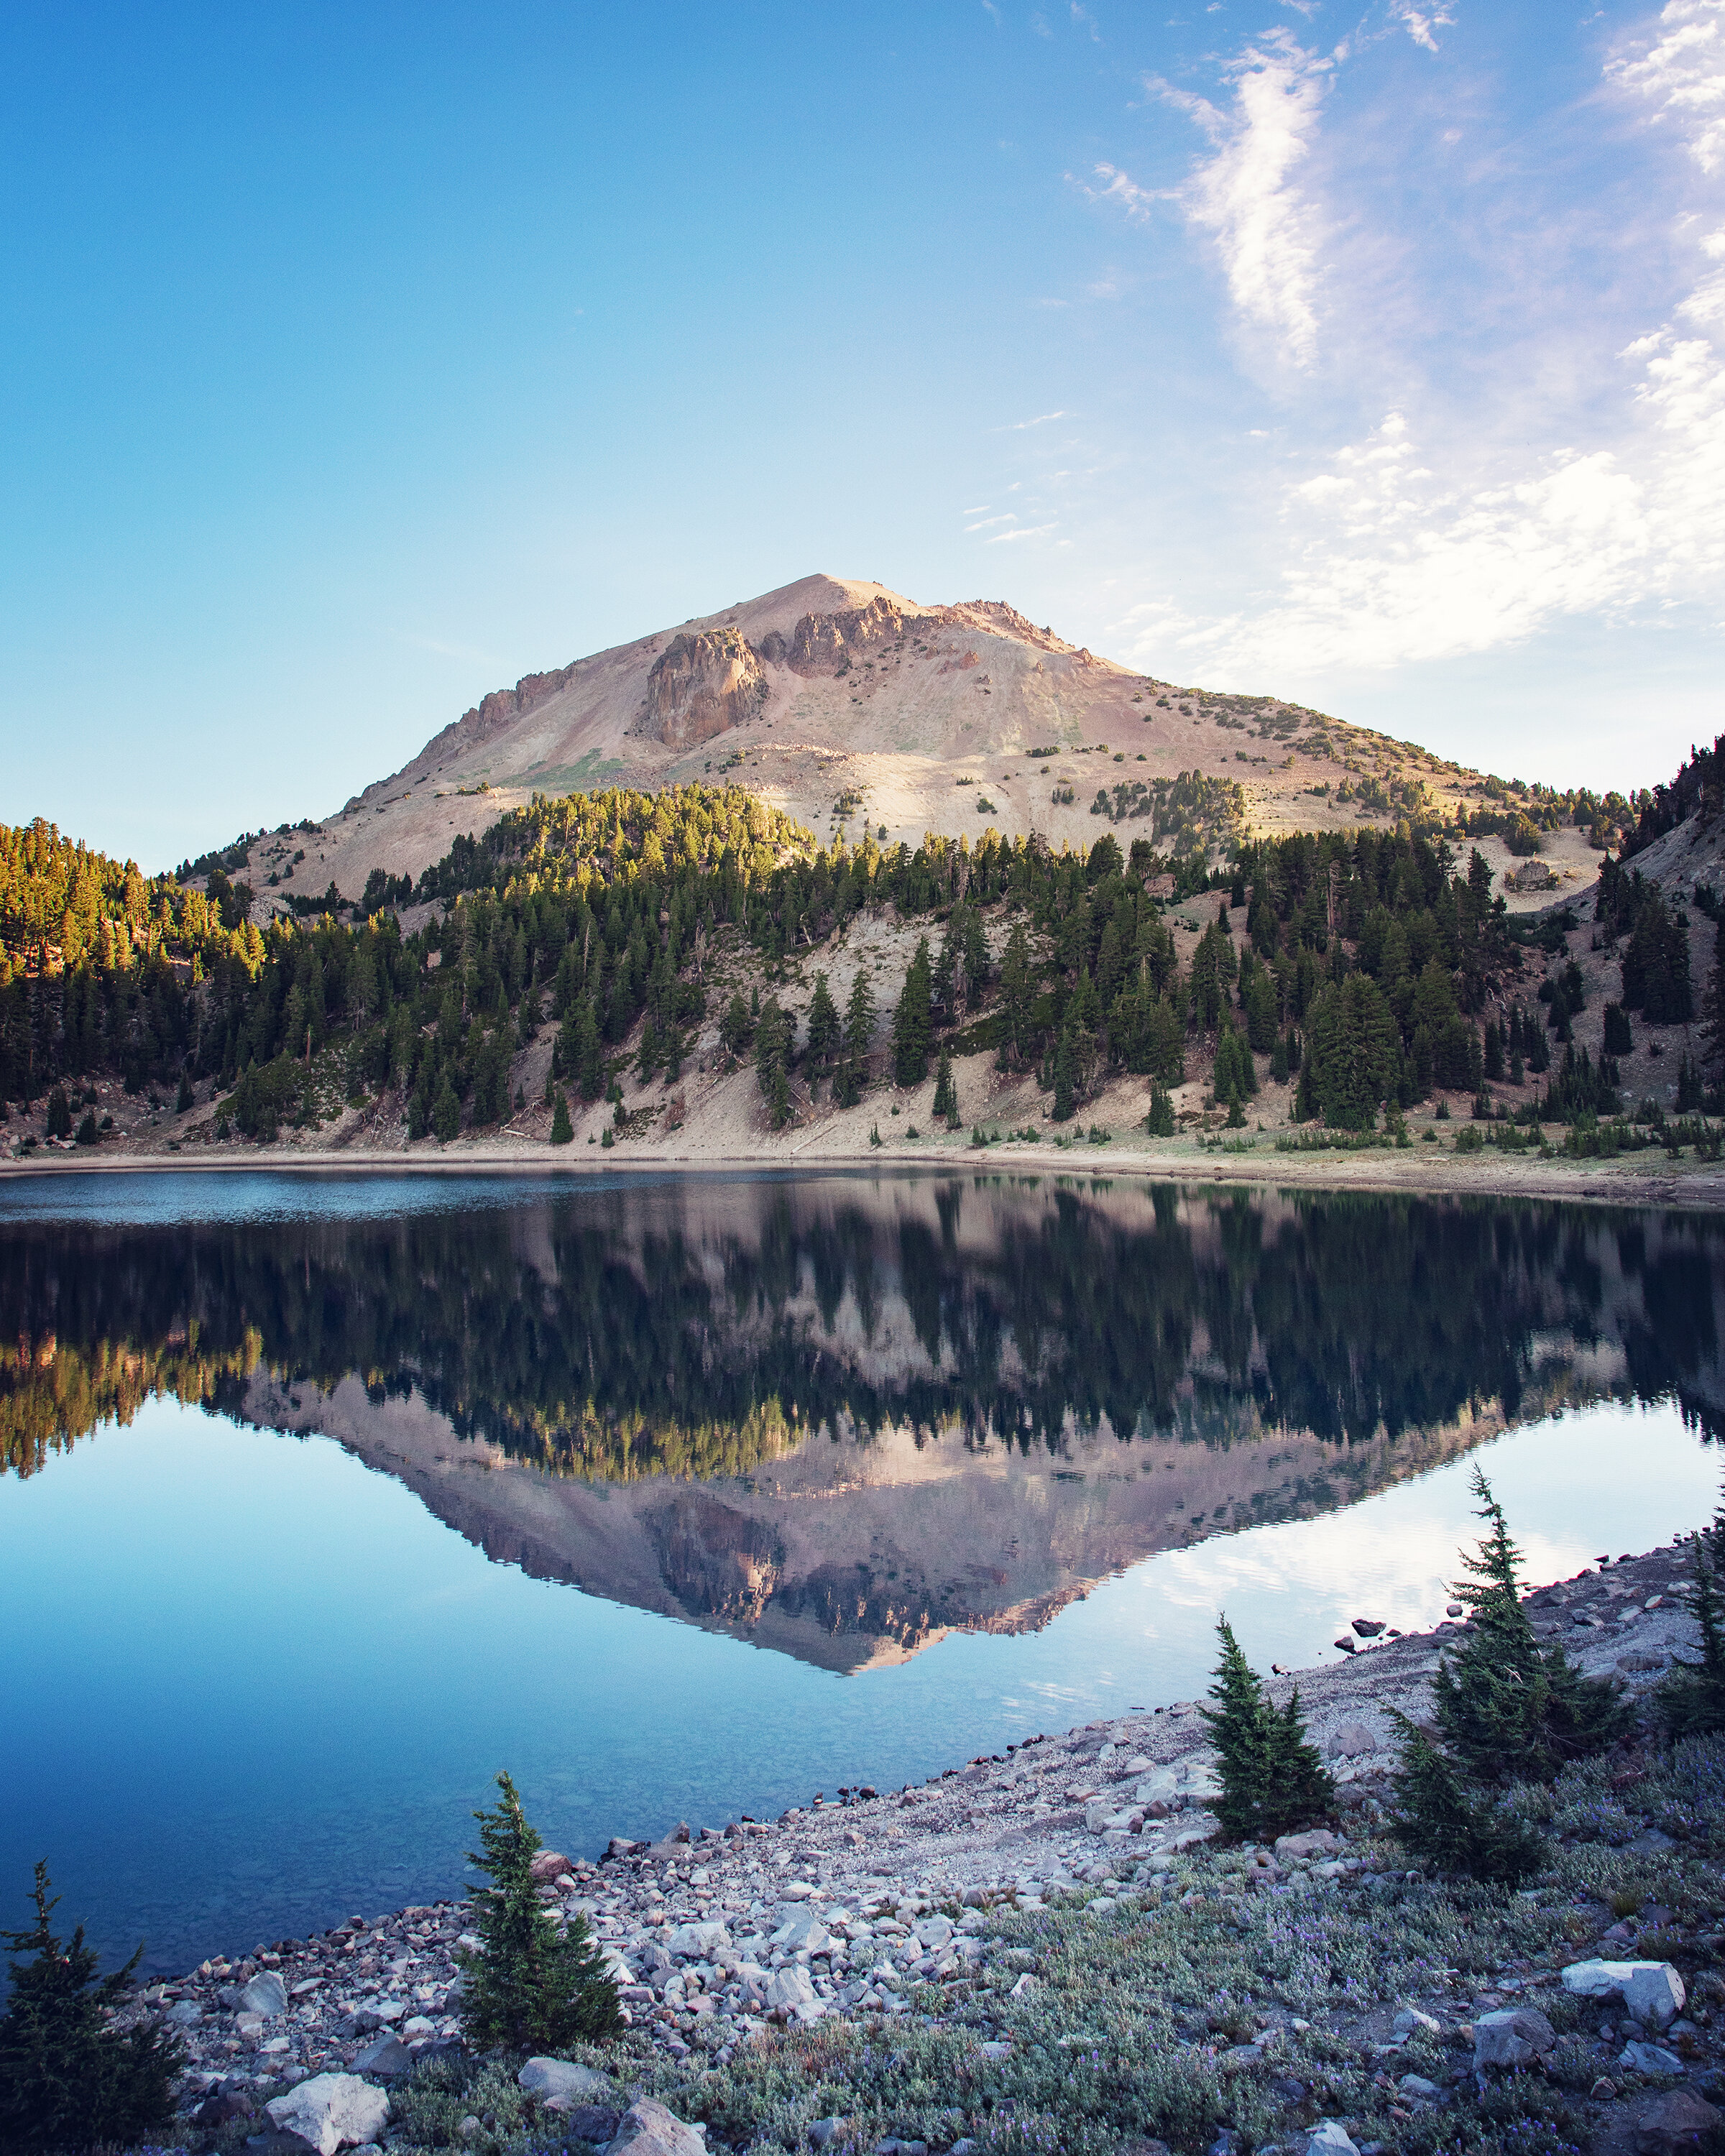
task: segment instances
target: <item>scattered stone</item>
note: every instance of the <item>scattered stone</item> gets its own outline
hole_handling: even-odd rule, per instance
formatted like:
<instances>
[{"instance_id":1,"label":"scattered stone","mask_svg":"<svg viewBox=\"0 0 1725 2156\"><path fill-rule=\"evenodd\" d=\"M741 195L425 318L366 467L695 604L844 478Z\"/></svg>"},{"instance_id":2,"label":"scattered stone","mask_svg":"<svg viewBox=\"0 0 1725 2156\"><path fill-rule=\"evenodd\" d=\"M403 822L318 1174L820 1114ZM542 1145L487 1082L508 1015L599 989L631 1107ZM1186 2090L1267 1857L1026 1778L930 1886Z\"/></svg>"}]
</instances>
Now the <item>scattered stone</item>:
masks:
<instances>
[{"instance_id":1,"label":"scattered stone","mask_svg":"<svg viewBox=\"0 0 1725 2156\"><path fill-rule=\"evenodd\" d=\"M1477 2018L1474 2025L1474 2066L1476 2071L1489 2067L1514 2068L1526 2066L1550 2050L1557 2039L1548 2019L1537 2009L1522 2007L1491 2011Z\"/></svg>"},{"instance_id":2,"label":"scattered stone","mask_svg":"<svg viewBox=\"0 0 1725 2156\"><path fill-rule=\"evenodd\" d=\"M793 2011L814 2005L815 1997L812 1979L807 1969L795 1964L791 1964L773 1973L767 1986L767 2004L771 2008Z\"/></svg>"},{"instance_id":3,"label":"scattered stone","mask_svg":"<svg viewBox=\"0 0 1725 2156\"><path fill-rule=\"evenodd\" d=\"M675 1928L665 1941L665 1951L677 1958L705 1960L731 1943L730 1934L723 1923L709 1921L684 1924Z\"/></svg>"},{"instance_id":4,"label":"scattered stone","mask_svg":"<svg viewBox=\"0 0 1725 2156\"><path fill-rule=\"evenodd\" d=\"M809 2141L817 2148L824 2148L834 2140L846 2123L842 2117L834 2115L814 2121L808 2130Z\"/></svg>"},{"instance_id":5,"label":"scattered stone","mask_svg":"<svg viewBox=\"0 0 1725 2156\"><path fill-rule=\"evenodd\" d=\"M1423 2076L1410 2072L1400 2077L1397 2086L1403 2096L1411 2100L1424 2102L1435 2102L1441 2094L1438 2086Z\"/></svg>"},{"instance_id":6,"label":"scattered stone","mask_svg":"<svg viewBox=\"0 0 1725 2156\"><path fill-rule=\"evenodd\" d=\"M1689 2090L1677 2090L1661 2096L1641 2119L1635 2133L1636 2156L1690 2156L1712 2145L1725 2121L1725 2114Z\"/></svg>"},{"instance_id":7,"label":"scattered stone","mask_svg":"<svg viewBox=\"0 0 1725 2156\"><path fill-rule=\"evenodd\" d=\"M335 2156L341 2148L375 2142L390 2117L388 2097L354 2074L322 2072L265 2105L266 2112L277 2132L295 2136L320 2156Z\"/></svg>"},{"instance_id":8,"label":"scattered stone","mask_svg":"<svg viewBox=\"0 0 1725 2156\"><path fill-rule=\"evenodd\" d=\"M1337 1637L1332 1644L1339 1650L1351 1655L1357 1651L1357 1643L1350 1635L1345 1635Z\"/></svg>"},{"instance_id":9,"label":"scattered stone","mask_svg":"<svg viewBox=\"0 0 1725 2156\"><path fill-rule=\"evenodd\" d=\"M533 1857L530 1865L530 1876L535 1883L547 1883L573 1872L573 1866L569 1859L557 1851L541 1851Z\"/></svg>"},{"instance_id":10,"label":"scattered stone","mask_svg":"<svg viewBox=\"0 0 1725 2156\"><path fill-rule=\"evenodd\" d=\"M1337 2119L1327 2118L1320 2120L1312 2130L1306 2144L1306 2156L1359 2156L1359 2152L1343 2124Z\"/></svg>"},{"instance_id":11,"label":"scattered stone","mask_svg":"<svg viewBox=\"0 0 1725 2156\"><path fill-rule=\"evenodd\" d=\"M1362 1638L1368 1639L1376 1638L1385 1630L1385 1620L1357 1618L1351 1621L1353 1631Z\"/></svg>"},{"instance_id":12,"label":"scattered stone","mask_svg":"<svg viewBox=\"0 0 1725 2156\"><path fill-rule=\"evenodd\" d=\"M588 2102L611 2094L611 2085L605 2076L588 2066L540 2056L528 2060L516 2074L517 2084L529 2095L547 2104L557 2101L569 2105Z\"/></svg>"},{"instance_id":13,"label":"scattered stone","mask_svg":"<svg viewBox=\"0 0 1725 2156\"><path fill-rule=\"evenodd\" d=\"M1418 2032L1435 2035L1441 2034L1441 2025L1436 2018L1408 2005L1398 2012L1393 2024L1393 2034L1404 2038Z\"/></svg>"},{"instance_id":14,"label":"scattered stone","mask_svg":"<svg viewBox=\"0 0 1725 2156\"><path fill-rule=\"evenodd\" d=\"M407 2072L414 2061L406 2046L393 2034L386 2030L362 2050L352 2062L352 2071L356 2074L388 2079Z\"/></svg>"},{"instance_id":15,"label":"scattered stone","mask_svg":"<svg viewBox=\"0 0 1725 2156\"><path fill-rule=\"evenodd\" d=\"M1617 2094L1616 2086L1609 2077L1600 2076L1594 2082L1589 2092L1590 2097L1596 2101L1607 2102L1614 2100Z\"/></svg>"},{"instance_id":16,"label":"scattered stone","mask_svg":"<svg viewBox=\"0 0 1725 2156\"><path fill-rule=\"evenodd\" d=\"M1336 1835L1327 1829L1317 1828L1282 1835L1274 1844L1274 1853L1279 1862L1329 1856L1340 1846Z\"/></svg>"},{"instance_id":17,"label":"scattered stone","mask_svg":"<svg viewBox=\"0 0 1725 2156\"><path fill-rule=\"evenodd\" d=\"M1331 1738L1327 1748L1331 1756L1353 1758L1368 1753L1378 1748L1378 1739L1368 1726L1360 1721L1350 1721L1341 1725Z\"/></svg>"},{"instance_id":18,"label":"scattered stone","mask_svg":"<svg viewBox=\"0 0 1725 2156\"><path fill-rule=\"evenodd\" d=\"M1644 2041L1630 2041L1625 2045L1617 2061L1618 2066L1650 2076L1676 2076L1684 2073L1684 2063L1676 2054L1661 2046Z\"/></svg>"}]
</instances>

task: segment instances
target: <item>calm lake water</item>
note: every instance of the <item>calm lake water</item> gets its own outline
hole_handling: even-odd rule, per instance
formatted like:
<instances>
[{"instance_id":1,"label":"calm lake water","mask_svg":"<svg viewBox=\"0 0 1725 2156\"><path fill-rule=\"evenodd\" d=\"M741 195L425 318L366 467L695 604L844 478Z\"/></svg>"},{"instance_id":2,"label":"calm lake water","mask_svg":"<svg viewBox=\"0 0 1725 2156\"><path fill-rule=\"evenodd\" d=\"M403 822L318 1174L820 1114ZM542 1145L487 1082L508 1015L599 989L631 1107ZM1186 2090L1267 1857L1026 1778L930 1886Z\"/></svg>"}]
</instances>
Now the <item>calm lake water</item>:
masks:
<instances>
[{"instance_id":1,"label":"calm lake water","mask_svg":"<svg viewBox=\"0 0 1725 2156\"><path fill-rule=\"evenodd\" d=\"M1200 1692L1224 1607L1256 1665L1322 1661L1355 1614L1409 1628L1435 1619L1472 1522L1466 1478L1483 1462L1540 1579L1665 1539L1712 1515L1725 1411L1725 1224L1681 1214L1399 1198L1280 1196L1035 1177L298 1178L39 1177L0 1190L0 1923L22 1923L32 1861L48 1858L66 1918L157 1971L459 1888L474 1808L507 1766L548 1842L577 1853L624 1835L768 1814L858 1780L896 1784L1041 1730Z\"/></svg>"}]
</instances>

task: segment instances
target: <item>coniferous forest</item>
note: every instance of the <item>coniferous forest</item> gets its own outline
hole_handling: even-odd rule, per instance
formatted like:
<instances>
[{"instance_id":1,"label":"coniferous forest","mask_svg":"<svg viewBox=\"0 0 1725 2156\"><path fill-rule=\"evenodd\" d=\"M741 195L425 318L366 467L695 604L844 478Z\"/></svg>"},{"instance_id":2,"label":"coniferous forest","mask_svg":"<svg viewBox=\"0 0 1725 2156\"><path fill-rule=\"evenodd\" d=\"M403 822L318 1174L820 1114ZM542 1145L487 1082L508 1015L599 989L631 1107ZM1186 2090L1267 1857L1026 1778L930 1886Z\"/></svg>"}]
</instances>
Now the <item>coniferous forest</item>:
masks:
<instances>
[{"instance_id":1,"label":"coniferous forest","mask_svg":"<svg viewBox=\"0 0 1725 2156\"><path fill-rule=\"evenodd\" d=\"M991 1052L1004 1068L1035 1073L1063 1121L1114 1073L1177 1081L1192 1050L1214 1059L1214 1097L1238 1110L1268 1075L1296 1080L1296 1116L1356 1130L1432 1092L1551 1075L1536 1111L1564 1122L1612 1111L1620 1103L1610 1050L1596 1065L1574 1049L1568 1022L1582 998L1575 968L1529 987L1527 928L1509 918L1476 850L1464 862L1440 829L1370 829L1240 841L1224 865L1103 832L1086 854L997 834L830 847L741 788L698 787L542 798L455 845L413 884L375 871L364 893L257 927L249 890L212 857L195 879L150 878L38 824L0 831L0 1102L54 1101L68 1136L79 1082L104 1072L140 1089L220 1101L223 1122L255 1139L316 1115L313 1070L353 1097L396 1093L412 1139L495 1127L511 1114L511 1059L552 1022L557 1089L591 1101L613 1088L625 1062L640 1080L678 1074L701 1020L716 1015L726 1052L753 1058L774 1126L785 1119L789 1073L845 1104L880 1078L914 1085L952 1055ZM1623 962L1616 1024L1685 1023L1702 1008L1677 913L1656 888L1608 857L1596 899L1600 932ZM860 916L888 914L922 931L894 1007L877 1012L865 980L840 1011L820 974L804 1007L712 997L716 958L746 946L771 984L790 957L814 959ZM1168 915L1206 928L1182 965Z\"/></svg>"}]
</instances>

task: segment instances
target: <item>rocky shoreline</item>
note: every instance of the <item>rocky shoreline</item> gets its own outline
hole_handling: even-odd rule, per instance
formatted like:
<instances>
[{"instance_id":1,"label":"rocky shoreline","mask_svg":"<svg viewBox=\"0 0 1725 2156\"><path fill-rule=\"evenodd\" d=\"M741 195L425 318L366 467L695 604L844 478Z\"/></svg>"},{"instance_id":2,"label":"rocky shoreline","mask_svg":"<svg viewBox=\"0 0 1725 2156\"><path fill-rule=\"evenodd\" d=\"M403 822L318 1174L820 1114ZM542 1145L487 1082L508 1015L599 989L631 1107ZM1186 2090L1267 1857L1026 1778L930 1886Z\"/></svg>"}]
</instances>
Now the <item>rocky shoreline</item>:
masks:
<instances>
[{"instance_id":1,"label":"rocky shoreline","mask_svg":"<svg viewBox=\"0 0 1725 2156\"><path fill-rule=\"evenodd\" d=\"M776 2024L794 2029L830 2017L975 2020L982 1978L1000 1976L1002 1922L1017 1912L1081 1905L1102 1914L1127 1896L1176 1889L1202 1900L1224 1866L1237 1892L1329 1893L1371 1879L1368 1868L1393 1758L1390 1710L1420 1712L1443 1642L1463 1629L1454 1615L1420 1633L1397 1636L1364 1615L1355 1622L1356 1651L1340 1665L1297 1674L1308 1727L1340 1784L1342 1829L1286 1839L1273 1851L1212 1851L1212 1758L1193 1702L1034 1738L903 1789L823 1791L776 1820L676 1825L651 1845L617 1840L597 1860L545 1852L535 1862L547 1907L586 1919L617 1976L635 2051L721 2067ZM468 1904L442 1902L346 1922L308 1941L282 1941L144 1989L131 2010L177 2025L189 2050L187 2106L203 2127L249 2116L280 2092L317 2074L361 2074L388 2084L421 2059L459 2050L458 1947L471 1942ZM1683 1604L1684 1551L1676 1543L1527 1593L1532 1621L1592 1673L1615 1671L1634 1695L1695 1650L1696 1629ZM1037 1989L1028 1960L1014 1983L988 1990L1004 2015ZM1630 1953L1638 1926L1622 1920L1603 1934L1602 1953ZM1435 2005L1432 2027L1459 2026L1481 2002ZM1271 1688L1280 1701L1296 1679L1281 1671ZM1706 2070L1717 2071L1710 2038L1700 2045ZM1011 2042L1003 2020L989 2041Z\"/></svg>"}]
</instances>

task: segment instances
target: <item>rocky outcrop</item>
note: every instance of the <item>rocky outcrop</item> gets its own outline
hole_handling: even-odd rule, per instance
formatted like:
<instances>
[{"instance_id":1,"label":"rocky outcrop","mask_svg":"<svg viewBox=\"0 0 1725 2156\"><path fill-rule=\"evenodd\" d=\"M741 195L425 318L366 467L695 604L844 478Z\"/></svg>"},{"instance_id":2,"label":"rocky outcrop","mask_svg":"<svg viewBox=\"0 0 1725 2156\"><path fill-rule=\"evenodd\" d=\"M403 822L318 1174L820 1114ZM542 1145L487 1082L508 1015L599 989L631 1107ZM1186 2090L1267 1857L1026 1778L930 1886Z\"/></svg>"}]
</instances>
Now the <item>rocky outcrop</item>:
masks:
<instances>
[{"instance_id":1,"label":"rocky outcrop","mask_svg":"<svg viewBox=\"0 0 1725 2156\"><path fill-rule=\"evenodd\" d=\"M753 719L767 700L768 686L760 656L737 630L726 628L675 636L652 667L647 684L644 731L673 748L688 748Z\"/></svg>"},{"instance_id":2,"label":"rocky outcrop","mask_svg":"<svg viewBox=\"0 0 1725 2156\"><path fill-rule=\"evenodd\" d=\"M577 670L578 661L561 669L525 675L513 687L488 693L480 702L431 739L415 760L416 765L445 761L451 752L461 752L500 732L516 718L562 690Z\"/></svg>"},{"instance_id":3,"label":"rocky outcrop","mask_svg":"<svg viewBox=\"0 0 1725 2156\"><path fill-rule=\"evenodd\" d=\"M910 615L884 595L878 595L865 605L827 614L804 614L796 624L785 654L785 663L798 674L843 673L862 654L897 641L907 634L929 633L939 625L938 615Z\"/></svg>"}]
</instances>

